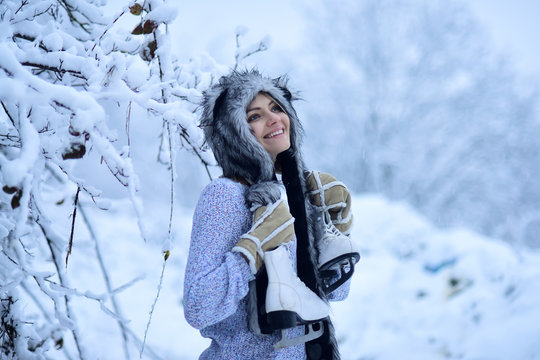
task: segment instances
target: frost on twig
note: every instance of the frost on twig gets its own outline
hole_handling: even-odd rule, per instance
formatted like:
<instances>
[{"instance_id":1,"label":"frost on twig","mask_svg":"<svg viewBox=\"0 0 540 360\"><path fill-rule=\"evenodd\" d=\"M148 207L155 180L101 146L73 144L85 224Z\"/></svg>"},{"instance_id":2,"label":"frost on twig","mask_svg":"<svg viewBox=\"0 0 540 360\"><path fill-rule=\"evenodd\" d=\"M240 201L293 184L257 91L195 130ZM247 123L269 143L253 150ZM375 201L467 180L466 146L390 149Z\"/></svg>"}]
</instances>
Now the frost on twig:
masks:
<instances>
[{"instance_id":1,"label":"frost on twig","mask_svg":"<svg viewBox=\"0 0 540 360\"><path fill-rule=\"evenodd\" d=\"M250 56L263 51L268 50L271 45L271 39L268 35L259 41L255 43L248 45L242 45L240 39L244 37L248 30L246 27L240 26L236 28L236 41L235 64L234 69L236 70L242 61Z\"/></svg>"}]
</instances>

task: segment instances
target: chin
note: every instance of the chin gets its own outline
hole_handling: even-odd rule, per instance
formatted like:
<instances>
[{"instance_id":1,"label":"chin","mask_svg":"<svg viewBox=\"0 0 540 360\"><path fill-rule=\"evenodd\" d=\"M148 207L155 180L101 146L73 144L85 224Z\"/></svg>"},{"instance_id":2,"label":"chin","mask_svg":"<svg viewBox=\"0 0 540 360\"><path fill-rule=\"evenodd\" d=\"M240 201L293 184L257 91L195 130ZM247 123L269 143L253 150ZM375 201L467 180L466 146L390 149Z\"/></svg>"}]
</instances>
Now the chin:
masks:
<instances>
[{"instance_id":1,"label":"chin","mask_svg":"<svg viewBox=\"0 0 540 360\"><path fill-rule=\"evenodd\" d=\"M290 148L291 146L290 142L283 142L285 143L277 144L271 144L274 146L270 146L266 147L265 145L265 150L274 158L280 153Z\"/></svg>"},{"instance_id":2,"label":"chin","mask_svg":"<svg viewBox=\"0 0 540 360\"><path fill-rule=\"evenodd\" d=\"M285 151L290 148L290 144L288 144L285 146L286 145L274 148L272 152L270 153L278 154L284 151Z\"/></svg>"}]
</instances>

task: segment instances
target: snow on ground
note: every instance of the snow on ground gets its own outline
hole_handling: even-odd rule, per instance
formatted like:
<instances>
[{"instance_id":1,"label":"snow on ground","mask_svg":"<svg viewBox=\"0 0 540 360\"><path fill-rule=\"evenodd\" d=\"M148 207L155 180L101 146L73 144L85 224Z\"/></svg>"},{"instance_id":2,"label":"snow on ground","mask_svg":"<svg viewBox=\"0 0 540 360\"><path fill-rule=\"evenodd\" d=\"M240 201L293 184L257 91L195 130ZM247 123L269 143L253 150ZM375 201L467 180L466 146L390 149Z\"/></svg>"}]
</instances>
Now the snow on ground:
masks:
<instances>
[{"instance_id":1,"label":"snow on ground","mask_svg":"<svg viewBox=\"0 0 540 360\"><path fill-rule=\"evenodd\" d=\"M465 230L442 230L436 228L404 204L390 202L378 196L355 196L354 201L355 226L352 237L361 244L362 258L355 274L350 295L346 301L333 304L333 317L343 359L472 359L477 360L540 359L540 305L537 298L540 293L540 254L516 251L503 242L483 237ZM119 201L108 211L97 210L90 213L115 287L140 279L118 294L123 314L139 339L143 338L149 312L155 297L163 262L161 244L166 236L168 208L145 208L147 218L154 219L148 226L151 239L146 243L140 238L134 217L127 202ZM181 209L175 212L174 245L166 265L163 285L148 333L146 356L152 351L165 359L195 359L209 343L185 322L181 307L183 274L191 224L192 209ZM124 359L121 339L115 321L101 311L94 300L81 299L75 305L86 349L97 359ZM80 226L79 234L82 238L76 243L68 269L72 277L72 285L82 292L105 293L89 237ZM138 350L133 346L129 358L139 358Z\"/></svg>"},{"instance_id":2,"label":"snow on ground","mask_svg":"<svg viewBox=\"0 0 540 360\"><path fill-rule=\"evenodd\" d=\"M479 360L540 359L540 304L538 300L540 281L539 254L516 251L503 242L483 237L465 230L441 230L436 228L404 204L391 203L377 196L355 197L354 209L355 219L354 238L360 241L363 255L356 272L350 296L344 303L334 305L335 321L345 359L469 359Z\"/></svg>"}]
</instances>

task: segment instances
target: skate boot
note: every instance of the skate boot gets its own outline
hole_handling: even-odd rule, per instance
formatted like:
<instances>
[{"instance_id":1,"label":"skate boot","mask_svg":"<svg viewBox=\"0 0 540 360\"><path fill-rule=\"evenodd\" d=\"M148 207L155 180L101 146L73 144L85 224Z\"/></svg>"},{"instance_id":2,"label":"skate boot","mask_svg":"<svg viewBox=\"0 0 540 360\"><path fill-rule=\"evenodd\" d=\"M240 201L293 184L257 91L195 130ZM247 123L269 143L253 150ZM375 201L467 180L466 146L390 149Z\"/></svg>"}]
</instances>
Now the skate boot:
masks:
<instances>
[{"instance_id":1,"label":"skate boot","mask_svg":"<svg viewBox=\"0 0 540 360\"><path fill-rule=\"evenodd\" d=\"M318 264L320 275L323 281L325 294L329 294L348 280L353 274L355 264L360 260L360 254L355 248L350 238L342 233L335 227L327 213L325 219L325 232L318 246L319 252L319 259Z\"/></svg>"},{"instance_id":2,"label":"skate boot","mask_svg":"<svg viewBox=\"0 0 540 360\"><path fill-rule=\"evenodd\" d=\"M266 310L269 323L276 329L288 328L312 322L317 322L329 316L329 305L318 296L303 283L298 277L292 266L287 250L283 245L274 250L265 252L264 261L268 276L268 286L266 296Z\"/></svg>"},{"instance_id":3,"label":"skate boot","mask_svg":"<svg viewBox=\"0 0 540 360\"><path fill-rule=\"evenodd\" d=\"M323 334L323 325L321 321L329 316L329 305L313 292L299 279L291 263L287 250L284 246L280 246L274 250L265 252L264 261L268 277L268 284L265 304L268 323L274 330L282 330L282 340L273 346L278 349L310 341L317 338ZM286 337L285 330L299 325L308 325L309 332L305 335L289 339Z\"/></svg>"}]
</instances>

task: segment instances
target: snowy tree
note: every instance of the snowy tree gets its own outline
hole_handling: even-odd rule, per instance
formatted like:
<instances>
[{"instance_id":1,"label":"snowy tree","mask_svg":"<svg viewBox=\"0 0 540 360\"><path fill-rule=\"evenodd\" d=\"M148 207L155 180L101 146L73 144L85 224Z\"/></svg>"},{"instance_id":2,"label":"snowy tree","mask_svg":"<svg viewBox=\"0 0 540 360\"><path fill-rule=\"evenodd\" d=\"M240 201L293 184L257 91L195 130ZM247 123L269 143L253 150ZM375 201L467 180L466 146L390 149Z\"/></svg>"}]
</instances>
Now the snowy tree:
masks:
<instances>
[{"instance_id":1,"label":"snowy tree","mask_svg":"<svg viewBox=\"0 0 540 360\"><path fill-rule=\"evenodd\" d=\"M538 235L540 220L534 204L540 200L540 189L534 180L540 176L537 140L540 135L537 89L523 90L521 81L503 57L490 51L485 36L463 4L459 2L389 0L385 1L351 1L338 5L327 3L311 8L315 43L312 54L320 54L320 68L311 68L308 72L323 74L321 85L312 90L311 98L316 98L306 109L310 117L311 146L318 148L316 160L321 167L334 171L357 191L384 193L394 199L406 199L441 225L466 225L487 234L538 247ZM334 144L343 144L344 150L340 161L319 154L335 154ZM325 145L330 151L320 151Z\"/></svg>"},{"instance_id":2,"label":"snowy tree","mask_svg":"<svg viewBox=\"0 0 540 360\"><path fill-rule=\"evenodd\" d=\"M178 149L186 149L210 176L211 155L202 148L202 132L197 126L197 107L202 91L229 69L207 56L194 57L187 63L179 63L170 51L170 36L166 27L176 18L176 8L159 0L148 0L127 4L113 16L104 15L105 0L2 0L0 4L0 162L0 238L2 242L0 264L1 358L48 358L51 352L62 351L65 358L92 358L78 325L73 303L80 300L95 302L119 326L126 360L134 357L134 351L140 351L140 356L158 357L150 348L144 353L144 339L131 330L116 297L117 293L100 250L100 240L89 216L89 208L108 209L110 201L98 184L130 199L143 240L161 243L163 251L163 270L170 253ZM167 235L160 239L149 239L140 193L141 178L135 166L137 154L148 153L168 172L165 183L167 197L160 200L170 203ZM83 224L94 244L87 254L98 263L106 289L105 293L77 290L80 285L71 282L69 262L76 234L76 221ZM236 65L252 53L266 49L266 41L243 47L238 43ZM142 131L158 128L156 138L140 135L134 143L131 126L133 122L146 123ZM239 29L238 38L246 32Z\"/></svg>"}]
</instances>

